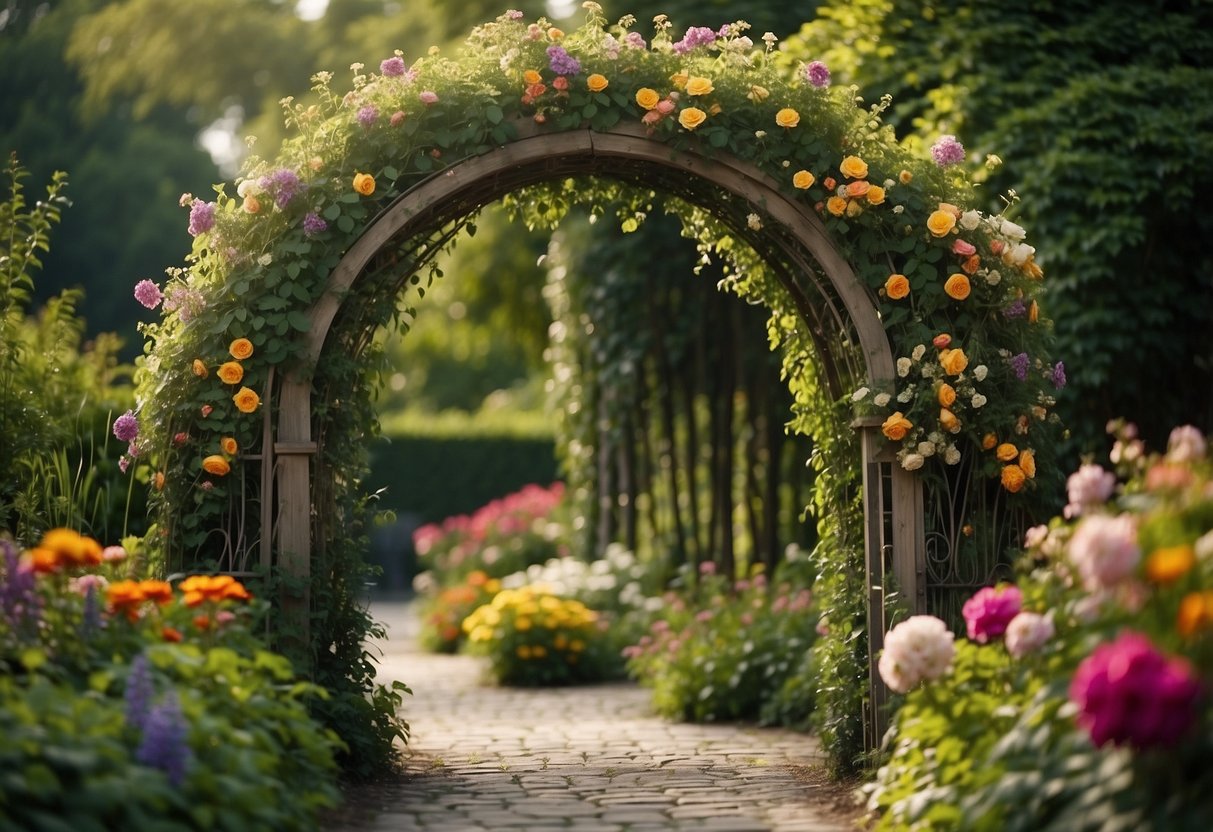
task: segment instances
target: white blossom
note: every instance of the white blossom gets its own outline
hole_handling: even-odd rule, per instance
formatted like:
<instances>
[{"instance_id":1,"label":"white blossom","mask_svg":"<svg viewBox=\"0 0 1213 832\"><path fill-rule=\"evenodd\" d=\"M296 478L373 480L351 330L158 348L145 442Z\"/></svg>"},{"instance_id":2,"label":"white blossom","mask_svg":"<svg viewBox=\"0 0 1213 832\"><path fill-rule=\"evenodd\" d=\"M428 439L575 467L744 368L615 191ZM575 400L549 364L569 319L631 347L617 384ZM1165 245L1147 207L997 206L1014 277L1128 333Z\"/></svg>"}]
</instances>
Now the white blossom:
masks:
<instances>
[{"instance_id":1,"label":"white blossom","mask_svg":"<svg viewBox=\"0 0 1213 832\"><path fill-rule=\"evenodd\" d=\"M990 270L984 277L989 286L996 286L1001 280L1001 273L997 270Z\"/></svg>"},{"instance_id":2,"label":"white blossom","mask_svg":"<svg viewBox=\"0 0 1213 832\"><path fill-rule=\"evenodd\" d=\"M855 391L851 398L853 402L858 402L864 399L868 395L870 391L868 387L864 386Z\"/></svg>"},{"instance_id":3,"label":"white blossom","mask_svg":"<svg viewBox=\"0 0 1213 832\"><path fill-rule=\"evenodd\" d=\"M908 376L911 368L911 360L905 357L897 358L896 367L898 376L903 378Z\"/></svg>"},{"instance_id":4,"label":"white blossom","mask_svg":"<svg viewBox=\"0 0 1213 832\"><path fill-rule=\"evenodd\" d=\"M918 454L925 458L933 456L937 450L932 442L924 441L917 444L917 450Z\"/></svg>"},{"instance_id":5,"label":"white blossom","mask_svg":"<svg viewBox=\"0 0 1213 832\"><path fill-rule=\"evenodd\" d=\"M873 399L873 402L876 406L881 407L888 405L892 398L890 394L886 392L882 392L875 395Z\"/></svg>"},{"instance_id":6,"label":"white blossom","mask_svg":"<svg viewBox=\"0 0 1213 832\"><path fill-rule=\"evenodd\" d=\"M981 365L977 365L973 370L973 377L979 382L984 381L988 374L988 367L983 364Z\"/></svg>"},{"instance_id":7,"label":"white blossom","mask_svg":"<svg viewBox=\"0 0 1213 832\"><path fill-rule=\"evenodd\" d=\"M917 453L908 453L903 456L901 460L902 468L908 471L913 471L922 468L925 461L923 456Z\"/></svg>"},{"instance_id":8,"label":"white blossom","mask_svg":"<svg viewBox=\"0 0 1213 832\"><path fill-rule=\"evenodd\" d=\"M979 393L975 393L972 397L971 404L973 408L981 408L988 402L987 397Z\"/></svg>"},{"instance_id":9,"label":"white blossom","mask_svg":"<svg viewBox=\"0 0 1213 832\"><path fill-rule=\"evenodd\" d=\"M961 454L958 448L954 445L949 445L944 452L943 458L946 464L951 465L955 465L960 462Z\"/></svg>"},{"instance_id":10,"label":"white blossom","mask_svg":"<svg viewBox=\"0 0 1213 832\"><path fill-rule=\"evenodd\" d=\"M975 230L979 225L981 221L981 215L979 211L974 210L970 210L963 213L960 218L959 223L962 229L969 231Z\"/></svg>"},{"instance_id":11,"label":"white blossom","mask_svg":"<svg viewBox=\"0 0 1213 832\"><path fill-rule=\"evenodd\" d=\"M925 345L919 344L913 348L911 356L914 361L918 361L921 360L925 353L926 349Z\"/></svg>"},{"instance_id":12,"label":"white blossom","mask_svg":"<svg viewBox=\"0 0 1213 832\"><path fill-rule=\"evenodd\" d=\"M1001 221L999 230L1001 234L1011 241L1020 241L1024 239L1026 235L1025 229L1017 224L1004 218Z\"/></svg>"}]
</instances>

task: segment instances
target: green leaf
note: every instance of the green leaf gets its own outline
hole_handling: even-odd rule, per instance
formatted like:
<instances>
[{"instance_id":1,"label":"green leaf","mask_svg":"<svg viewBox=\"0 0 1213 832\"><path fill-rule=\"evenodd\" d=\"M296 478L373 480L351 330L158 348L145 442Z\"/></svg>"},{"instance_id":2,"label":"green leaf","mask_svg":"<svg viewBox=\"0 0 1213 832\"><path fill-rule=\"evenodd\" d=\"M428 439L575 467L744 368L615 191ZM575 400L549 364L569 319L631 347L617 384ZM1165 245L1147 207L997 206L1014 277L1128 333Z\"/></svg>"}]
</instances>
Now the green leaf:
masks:
<instances>
[{"instance_id":1,"label":"green leaf","mask_svg":"<svg viewBox=\"0 0 1213 832\"><path fill-rule=\"evenodd\" d=\"M485 109L485 117L490 124L497 125L503 120L504 115L502 109L496 105L492 105Z\"/></svg>"},{"instance_id":2,"label":"green leaf","mask_svg":"<svg viewBox=\"0 0 1213 832\"><path fill-rule=\"evenodd\" d=\"M394 181L399 177L399 173L396 167L388 165L383 168L382 172L384 177Z\"/></svg>"},{"instance_id":3,"label":"green leaf","mask_svg":"<svg viewBox=\"0 0 1213 832\"><path fill-rule=\"evenodd\" d=\"M292 310L287 313L287 319L291 327L299 332L305 332L309 330L311 323L309 316L305 313L299 310Z\"/></svg>"},{"instance_id":4,"label":"green leaf","mask_svg":"<svg viewBox=\"0 0 1213 832\"><path fill-rule=\"evenodd\" d=\"M341 215L337 221L337 227L341 232L346 233L353 231L355 224L353 218L348 215Z\"/></svg>"},{"instance_id":5,"label":"green leaf","mask_svg":"<svg viewBox=\"0 0 1213 832\"><path fill-rule=\"evenodd\" d=\"M323 218L329 221L335 221L341 214L341 206L335 203L327 206L322 213Z\"/></svg>"}]
</instances>

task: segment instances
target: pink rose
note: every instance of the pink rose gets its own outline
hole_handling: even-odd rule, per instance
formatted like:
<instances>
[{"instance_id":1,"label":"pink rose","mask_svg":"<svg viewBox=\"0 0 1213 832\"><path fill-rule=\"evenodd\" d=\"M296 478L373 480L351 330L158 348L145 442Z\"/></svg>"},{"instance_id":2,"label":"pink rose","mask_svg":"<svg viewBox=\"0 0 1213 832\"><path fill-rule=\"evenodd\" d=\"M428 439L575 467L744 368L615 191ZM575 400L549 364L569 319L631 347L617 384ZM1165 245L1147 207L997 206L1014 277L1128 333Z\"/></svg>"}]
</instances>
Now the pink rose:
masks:
<instances>
[{"instance_id":1,"label":"pink rose","mask_svg":"<svg viewBox=\"0 0 1213 832\"><path fill-rule=\"evenodd\" d=\"M1132 517L1126 516L1111 517L1104 515L1093 515L1081 520L1068 544L1069 559L1077 569L1085 588L1092 592L1113 587L1132 575L1141 559L1141 552L1136 540L1136 530Z\"/></svg>"},{"instance_id":2,"label":"pink rose","mask_svg":"<svg viewBox=\"0 0 1213 832\"><path fill-rule=\"evenodd\" d=\"M1051 613L1047 615L1024 611L1017 614L1007 625L1005 633L1005 642L1008 652L1017 659L1038 650L1054 636L1055 630Z\"/></svg>"},{"instance_id":3,"label":"pink rose","mask_svg":"<svg viewBox=\"0 0 1213 832\"><path fill-rule=\"evenodd\" d=\"M997 587L984 587L964 603L962 613L966 622L968 638L982 644L1002 635L1006 630L1009 622L1019 614L1022 606L1022 594L1016 586Z\"/></svg>"},{"instance_id":4,"label":"pink rose","mask_svg":"<svg viewBox=\"0 0 1213 832\"><path fill-rule=\"evenodd\" d=\"M953 253L961 256L968 257L976 253L976 248L971 244L961 239L957 239L953 242L952 249Z\"/></svg>"},{"instance_id":5,"label":"pink rose","mask_svg":"<svg viewBox=\"0 0 1213 832\"><path fill-rule=\"evenodd\" d=\"M663 115L670 115L676 108L675 102L667 98L658 102L655 109Z\"/></svg>"}]
</instances>

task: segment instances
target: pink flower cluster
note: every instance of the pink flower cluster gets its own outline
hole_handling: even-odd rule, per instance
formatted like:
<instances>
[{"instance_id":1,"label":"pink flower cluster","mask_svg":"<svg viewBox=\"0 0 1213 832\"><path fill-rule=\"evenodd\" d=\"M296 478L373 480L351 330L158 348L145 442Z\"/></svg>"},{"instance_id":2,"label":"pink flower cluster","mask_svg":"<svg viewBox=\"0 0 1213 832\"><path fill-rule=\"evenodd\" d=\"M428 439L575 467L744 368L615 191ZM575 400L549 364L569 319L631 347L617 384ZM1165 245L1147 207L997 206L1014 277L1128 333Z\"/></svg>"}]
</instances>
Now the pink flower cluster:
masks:
<instances>
[{"instance_id":1,"label":"pink flower cluster","mask_svg":"<svg viewBox=\"0 0 1213 832\"><path fill-rule=\"evenodd\" d=\"M418 528L412 536L416 553L423 557L434 550L451 551L457 560L462 560L461 547L479 548L491 537L515 535L533 529L536 521L547 518L562 500L564 493L564 484L557 482L546 488L533 484L525 486L519 491L488 503L471 515L458 515L447 518L442 524L427 524Z\"/></svg>"},{"instance_id":2,"label":"pink flower cluster","mask_svg":"<svg viewBox=\"0 0 1213 832\"><path fill-rule=\"evenodd\" d=\"M1084 587L1089 591L1094 592L1114 587L1132 575L1141 559L1141 552L1137 542L1136 526L1132 517L1128 515L1113 517L1105 515L1090 515L1079 523L1070 540L1067 551L1071 562L1077 570Z\"/></svg>"},{"instance_id":3,"label":"pink flower cluster","mask_svg":"<svg viewBox=\"0 0 1213 832\"><path fill-rule=\"evenodd\" d=\"M948 672L955 655L954 636L941 619L927 615L917 615L907 619L896 626L886 634L884 648L878 664L879 673L889 688L899 693L905 693L923 681L940 678Z\"/></svg>"},{"instance_id":4,"label":"pink flower cluster","mask_svg":"<svg viewBox=\"0 0 1213 832\"><path fill-rule=\"evenodd\" d=\"M966 623L968 638L982 644L988 643L991 639L1001 637L1006 631L1011 621L1020 613L1022 605L1022 593L1017 586L984 587L963 604L962 613Z\"/></svg>"}]
</instances>

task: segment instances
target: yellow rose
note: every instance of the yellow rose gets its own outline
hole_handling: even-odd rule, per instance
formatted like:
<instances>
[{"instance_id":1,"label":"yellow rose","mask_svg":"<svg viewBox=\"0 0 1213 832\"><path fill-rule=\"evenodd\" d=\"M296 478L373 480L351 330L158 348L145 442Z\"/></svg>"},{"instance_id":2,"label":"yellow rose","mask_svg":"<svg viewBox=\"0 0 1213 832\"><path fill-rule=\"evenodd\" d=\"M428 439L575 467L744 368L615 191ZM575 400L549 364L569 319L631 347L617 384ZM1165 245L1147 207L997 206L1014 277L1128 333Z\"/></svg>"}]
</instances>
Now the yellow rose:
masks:
<instances>
[{"instance_id":1,"label":"yellow rose","mask_svg":"<svg viewBox=\"0 0 1213 832\"><path fill-rule=\"evenodd\" d=\"M194 359L192 363L192 371L194 375L200 378L206 378L209 373L205 364L199 359Z\"/></svg>"},{"instance_id":2,"label":"yellow rose","mask_svg":"<svg viewBox=\"0 0 1213 832\"><path fill-rule=\"evenodd\" d=\"M904 185L905 184L909 184L913 179L913 174L908 170L903 169L899 174L899 182Z\"/></svg>"},{"instance_id":3,"label":"yellow rose","mask_svg":"<svg viewBox=\"0 0 1213 832\"><path fill-rule=\"evenodd\" d=\"M995 435L990 432L983 437L981 445L984 450L992 450L997 444L997 439Z\"/></svg>"},{"instance_id":4,"label":"yellow rose","mask_svg":"<svg viewBox=\"0 0 1213 832\"><path fill-rule=\"evenodd\" d=\"M776 124L781 127L788 128L794 128L799 124L800 116L798 112L791 108L783 108L778 111L775 118Z\"/></svg>"},{"instance_id":5,"label":"yellow rose","mask_svg":"<svg viewBox=\"0 0 1213 832\"><path fill-rule=\"evenodd\" d=\"M605 76L595 73L588 76L586 84L589 90L596 93L606 89L609 84L608 80Z\"/></svg>"},{"instance_id":6,"label":"yellow rose","mask_svg":"<svg viewBox=\"0 0 1213 832\"><path fill-rule=\"evenodd\" d=\"M1019 457L1020 453L1017 447L1011 443L1003 443L997 446L996 455L999 461L1010 462L1015 460Z\"/></svg>"},{"instance_id":7,"label":"yellow rose","mask_svg":"<svg viewBox=\"0 0 1213 832\"><path fill-rule=\"evenodd\" d=\"M766 100L770 95L769 90L764 87L757 85L753 85L747 94L747 98L752 101L758 103Z\"/></svg>"},{"instance_id":8,"label":"yellow rose","mask_svg":"<svg viewBox=\"0 0 1213 832\"><path fill-rule=\"evenodd\" d=\"M937 237L941 237L945 236L952 231L956 224L956 219L954 215L949 212L941 210L936 210L927 218L927 227L931 234Z\"/></svg>"},{"instance_id":9,"label":"yellow rose","mask_svg":"<svg viewBox=\"0 0 1213 832\"><path fill-rule=\"evenodd\" d=\"M883 187L873 185L869 187L866 196L868 202L872 205L881 205L885 200L886 193Z\"/></svg>"},{"instance_id":10,"label":"yellow rose","mask_svg":"<svg viewBox=\"0 0 1213 832\"><path fill-rule=\"evenodd\" d=\"M694 107L688 107L679 112L679 122L686 130L694 130L706 120L707 114L701 109Z\"/></svg>"},{"instance_id":11,"label":"yellow rose","mask_svg":"<svg viewBox=\"0 0 1213 832\"><path fill-rule=\"evenodd\" d=\"M1001 484L1009 493L1018 493L1023 487L1026 479L1023 470L1017 465L1012 464L1003 467L1001 474Z\"/></svg>"},{"instance_id":12,"label":"yellow rose","mask_svg":"<svg viewBox=\"0 0 1213 832\"><path fill-rule=\"evenodd\" d=\"M847 209L847 202L844 198L836 196L831 196L827 202L827 209L833 216L843 216Z\"/></svg>"},{"instance_id":13,"label":"yellow rose","mask_svg":"<svg viewBox=\"0 0 1213 832\"><path fill-rule=\"evenodd\" d=\"M685 87L688 81L689 76L687 72L680 71L670 76L671 83L678 88L681 89Z\"/></svg>"},{"instance_id":14,"label":"yellow rose","mask_svg":"<svg viewBox=\"0 0 1213 832\"><path fill-rule=\"evenodd\" d=\"M945 407L941 409L939 419L940 424L943 429L954 434L959 432L961 428L961 422L952 411Z\"/></svg>"},{"instance_id":15,"label":"yellow rose","mask_svg":"<svg viewBox=\"0 0 1213 832\"><path fill-rule=\"evenodd\" d=\"M971 285L966 275L957 273L950 276L945 283L944 289L946 294L954 300L962 301L968 298L971 292Z\"/></svg>"},{"instance_id":16,"label":"yellow rose","mask_svg":"<svg viewBox=\"0 0 1213 832\"><path fill-rule=\"evenodd\" d=\"M860 201L848 201L846 209L846 215L849 217L853 217L857 216L863 212L863 203Z\"/></svg>"},{"instance_id":17,"label":"yellow rose","mask_svg":"<svg viewBox=\"0 0 1213 832\"><path fill-rule=\"evenodd\" d=\"M945 349L940 352L939 356L940 364L946 375L958 375L966 369L968 364L968 359L962 349Z\"/></svg>"},{"instance_id":18,"label":"yellow rose","mask_svg":"<svg viewBox=\"0 0 1213 832\"><path fill-rule=\"evenodd\" d=\"M657 105L660 100L660 95L654 90L648 87L639 89L634 97L639 106L646 110L651 110Z\"/></svg>"},{"instance_id":19,"label":"yellow rose","mask_svg":"<svg viewBox=\"0 0 1213 832\"><path fill-rule=\"evenodd\" d=\"M246 338L239 338L232 341L229 347L229 353L235 358L239 360L243 360L247 359L253 355L254 349L252 342Z\"/></svg>"},{"instance_id":20,"label":"yellow rose","mask_svg":"<svg viewBox=\"0 0 1213 832\"><path fill-rule=\"evenodd\" d=\"M686 91L688 95L695 96L706 95L714 91L714 86L710 79L703 77L693 76L688 79L686 83Z\"/></svg>"},{"instance_id":21,"label":"yellow rose","mask_svg":"<svg viewBox=\"0 0 1213 832\"><path fill-rule=\"evenodd\" d=\"M937 391L937 400L941 407L950 408L955 402L957 397L955 389L947 383L942 383Z\"/></svg>"},{"instance_id":22,"label":"yellow rose","mask_svg":"<svg viewBox=\"0 0 1213 832\"><path fill-rule=\"evenodd\" d=\"M246 387L241 387L233 397L233 401L239 411L246 414L254 412L258 407L260 403L260 398L256 392Z\"/></svg>"},{"instance_id":23,"label":"yellow rose","mask_svg":"<svg viewBox=\"0 0 1213 832\"><path fill-rule=\"evenodd\" d=\"M856 156L847 156L842 161L840 165L840 170L845 177L852 179L865 179L868 175L868 165L860 158Z\"/></svg>"},{"instance_id":24,"label":"yellow rose","mask_svg":"<svg viewBox=\"0 0 1213 832\"><path fill-rule=\"evenodd\" d=\"M526 85L534 85L542 82L542 76L537 70L529 69L523 73L523 80Z\"/></svg>"},{"instance_id":25,"label":"yellow rose","mask_svg":"<svg viewBox=\"0 0 1213 832\"><path fill-rule=\"evenodd\" d=\"M812 186L816 181L814 176L810 171L801 169L793 175L793 184L796 189L806 189Z\"/></svg>"},{"instance_id":26,"label":"yellow rose","mask_svg":"<svg viewBox=\"0 0 1213 832\"><path fill-rule=\"evenodd\" d=\"M227 384L236 384L242 381L244 373L242 366L237 361L229 361L221 365L218 369L217 374L222 381Z\"/></svg>"},{"instance_id":27,"label":"yellow rose","mask_svg":"<svg viewBox=\"0 0 1213 832\"><path fill-rule=\"evenodd\" d=\"M205 458L202 463L202 467L206 472L216 476L226 476L230 471L230 467L227 461L221 455L212 455Z\"/></svg>"},{"instance_id":28,"label":"yellow rose","mask_svg":"<svg viewBox=\"0 0 1213 832\"><path fill-rule=\"evenodd\" d=\"M220 446L224 453L230 456L236 455L238 451L238 442L232 437L223 437L220 441Z\"/></svg>"},{"instance_id":29,"label":"yellow rose","mask_svg":"<svg viewBox=\"0 0 1213 832\"><path fill-rule=\"evenodd\" d=\"M884 287L887 297L892 300L899 300L907 297L910 293L910 285L908 280L905 275L894 273L887 279Z\"/></svg>"},{"instance_id":30,"label":"yellow rose","mask_svg":"<svg viewBox=\"0 0 1213 832\"><path fill-rule=\"evenodd\" d=\"M1028 478L1034 478L1036 474L1036 464L1034 456L1034 451L1030 449L1026 449L1019 454L1018 464Z\"/></svg>"},{"instance_id":31,"label":"yellow rose","mask_svg":"<svg viewBox=\"0 0 1213 832\"><path fill-rule=\"evenodd\" d=\"M356 192L364 196L369 196L374 193L376 184L373 176L365 173L356 173L353 182L353 186Z\"/></svg>"},{"instance_id":32,"label":"yellow rose","mask_svg":"<svg viewBox=\"0 0 1213 832\"><path fill-rule=\"evenodd\" d=\"M913 426L911 422L904 416L902 412L898 411L888 417L882 425L882 433L889 439L893 441L899 441L905 438L909 431Z\"/></svg>"}]
</instances>

